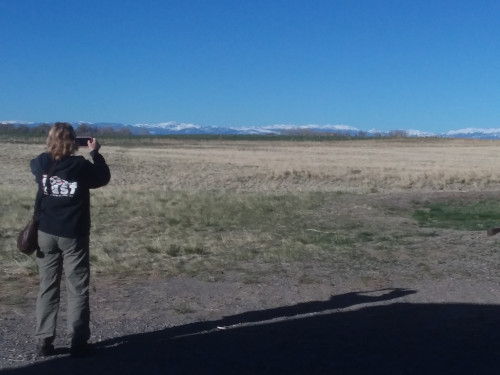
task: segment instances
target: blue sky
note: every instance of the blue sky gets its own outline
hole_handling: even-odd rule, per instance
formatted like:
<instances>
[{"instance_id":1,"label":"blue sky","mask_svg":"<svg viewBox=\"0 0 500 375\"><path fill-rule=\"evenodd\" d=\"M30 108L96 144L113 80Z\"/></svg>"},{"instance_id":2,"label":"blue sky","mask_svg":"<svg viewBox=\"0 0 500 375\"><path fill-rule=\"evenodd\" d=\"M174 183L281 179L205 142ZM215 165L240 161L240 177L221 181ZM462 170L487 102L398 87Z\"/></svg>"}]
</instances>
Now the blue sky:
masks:
<instances>
[{"instance_id":1,"label":"blue sky","mask_svg":"<svg viewBox=\"0 0 500 375\"><path fill-rule=\"evenodd\" d=\"M154 0L0 0L0 120L118 122L129 124L173 121L209 126L237 127L282 124L345 124L364 130L414 129L437 132L467 128L500 128L500 1L494 0Z\"/></svg>"}]
</instances>

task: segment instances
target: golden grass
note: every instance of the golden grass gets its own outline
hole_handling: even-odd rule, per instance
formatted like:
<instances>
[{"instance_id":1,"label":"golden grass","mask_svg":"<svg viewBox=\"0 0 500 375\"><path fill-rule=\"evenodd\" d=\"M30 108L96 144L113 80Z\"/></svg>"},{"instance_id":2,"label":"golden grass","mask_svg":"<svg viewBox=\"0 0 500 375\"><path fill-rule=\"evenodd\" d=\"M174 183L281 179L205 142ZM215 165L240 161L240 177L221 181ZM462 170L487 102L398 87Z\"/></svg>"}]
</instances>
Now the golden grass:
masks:
<instances>
[{"instance_id":1,"label":"golden grass","mask_svg":"<svg viewBox=\"0 0 500 375\"><path fill-rule=\"evenodd\" d=\"M466 140L398 141L368 140L362 141L311 142L193 141L187 143L173 141L160 147L142 148L106 148L104 152L113 170L113 186L124 186L133 190L226 190L260 192L347 191L359 193L415 189L422 190L463 190L496 189L500 181L500 170L495 166L500 154L499 142Z\"/></svg>"},{"instance_id":2,"label":"golden grass","mask_svg":"<svg viewBox=\"0 0 500 375\"><path fill-rule=\"evenodd\" d=\"M147 147L103 147L102 151L111 167L113 175L109 189L114 188L126 191L177 190L186 191L215 190L227 190L257 192L351 191L359 193L415 189L422 190L473 190L496 189L500 183L500 170L497 166L497 161L500 157L500 141L435 139L425 140L402 139L398 140L380 140L317 142L227 141L166 140L164 144ZM0 186L31 186L32 178L28 165L30 159L44 149L42 145L35 145L2 143L0 172L4 176Z\"/></svg>"}]
</instances>

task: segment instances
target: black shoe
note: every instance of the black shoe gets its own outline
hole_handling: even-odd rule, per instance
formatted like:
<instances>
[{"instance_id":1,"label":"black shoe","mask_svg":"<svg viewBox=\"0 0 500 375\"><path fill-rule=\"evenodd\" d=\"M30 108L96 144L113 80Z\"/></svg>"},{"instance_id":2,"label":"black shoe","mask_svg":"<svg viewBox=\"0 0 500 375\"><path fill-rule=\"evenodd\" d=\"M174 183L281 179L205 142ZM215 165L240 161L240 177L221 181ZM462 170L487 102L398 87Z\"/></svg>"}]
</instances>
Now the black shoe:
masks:
<instances>
[{"instance_id":1,"label":"black shoe","mask_svg":"<svg viewBox=\"0 0 500 375\"><path fill-rule=\"evenodd\" d=\"M82 343L74 344L72 344L70 350L70 355L73 357L85 357L91 354L92 354L93 350L94 349L92 345L86 342Z\"/></svg>"},{"instance_id":2,"label":"black shoe","mask_svg":"<svg viewBox=\"0 0 500 375\"><path fill-rule=\"evenodd\" d=\"M54 345L50 342L44 340L40 342L37 345L36 353L38 357L45 357L50 356L55 354L55 350Z\"/></svg>"}]
</instances>

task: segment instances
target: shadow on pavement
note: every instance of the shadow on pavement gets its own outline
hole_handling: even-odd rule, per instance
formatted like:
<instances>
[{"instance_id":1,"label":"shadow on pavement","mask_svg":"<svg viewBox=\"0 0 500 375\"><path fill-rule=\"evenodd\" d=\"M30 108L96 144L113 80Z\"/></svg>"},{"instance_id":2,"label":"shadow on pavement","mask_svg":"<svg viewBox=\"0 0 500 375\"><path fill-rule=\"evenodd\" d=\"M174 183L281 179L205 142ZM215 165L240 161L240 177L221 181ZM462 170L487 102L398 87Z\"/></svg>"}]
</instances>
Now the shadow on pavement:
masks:
<instances>
[{"instance_id":1,"label":"shadow on pavement","mask_svg":"<svg viewBox=\"0 0 500 375\"><path fill-rule=\"evenodd\" d=\"M119 337L98 343L94 356L86 358L59 357L20 368L4 370L2 374L181 374L431 374L500 374L500 306L469 304L417 304L396 302L389 304L368 306L372 303L392 300L416 292L405 288L362 293L350 293L334 296L328 301L304 303L292 306L240 314L216 321L195 323L154 332ZM347 311L338 310L360 304L366 305Z\"/></svg>"}]
</instances>

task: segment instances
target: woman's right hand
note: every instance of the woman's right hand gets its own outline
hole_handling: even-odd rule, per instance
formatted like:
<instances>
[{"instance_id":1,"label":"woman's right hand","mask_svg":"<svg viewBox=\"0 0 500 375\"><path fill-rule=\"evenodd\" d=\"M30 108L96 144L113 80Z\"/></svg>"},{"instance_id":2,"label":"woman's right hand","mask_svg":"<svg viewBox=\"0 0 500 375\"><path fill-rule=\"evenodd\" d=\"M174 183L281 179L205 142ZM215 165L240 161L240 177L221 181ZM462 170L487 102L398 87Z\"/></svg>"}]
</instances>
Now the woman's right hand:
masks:
<instances>
[{"instance_id":1,"label":"woman's right hand","mask_svg":"<svg viewBox=\"0 0 500 375\"><path fill-rule=\"evenodd\" d=\"M101 146L97 140L96 138L91 138L87 143L90 151L99 151L99 150Z\"/></svg>"}]
</instances>

